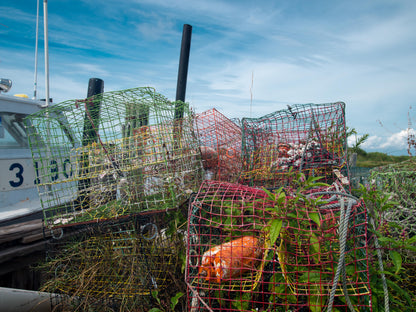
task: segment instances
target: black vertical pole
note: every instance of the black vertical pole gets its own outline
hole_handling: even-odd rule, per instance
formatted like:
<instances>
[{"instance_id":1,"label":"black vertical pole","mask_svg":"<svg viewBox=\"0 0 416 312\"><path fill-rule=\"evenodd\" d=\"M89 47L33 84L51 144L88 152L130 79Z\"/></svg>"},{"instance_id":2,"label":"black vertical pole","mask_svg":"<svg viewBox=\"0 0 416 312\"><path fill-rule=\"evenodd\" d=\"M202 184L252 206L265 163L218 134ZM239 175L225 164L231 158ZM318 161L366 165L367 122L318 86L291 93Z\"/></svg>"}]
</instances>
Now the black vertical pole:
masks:
<instances>
[{"instance_id":1,"label":"black vertical pole","mask_svg":"<svg viewBox=\"0 0 416 312\"><path fill-rule=\"evenodd\" d=\"M177 84L176 97L176 101L180 101L185 102L185 98L187 81L188 69L190 50L192 29L192 25L184 24L183 29L179 66ZM177 102L175 109L175 119L183 118L183 105L179 105Z\"/></svg>"},{"instance_id":2,"label":"black vertical pole","mask_svg":"<svg viewBox=\"0 0 416 312\"><path fill-rule=\"evenodd\" d=\"M87 100L85 106L84 127L83 134L83 138L82 145L86 146L94 142L97 142L97 133L99 124L100 112L101 101L93 98L90 101L90 98L99 94L102 94L104 90L104 83L102 79L96 78L90 78L89 81L87 96Z\"/></svg>"},{"instance_id":3,"label":"black vertical pole","mask_svg":"<svg viewBox=\"0 0 416 312\"><path fill-rule=\"evenodd\" d=\"M94 97L104 92L104 81L98 78L90 78L87 93L87 98L85 102L84 129L83 128L82 146L85 147L94 142L98 142L98 134L101 104L101 99L94 99ZM90 178L79 180L78 188L79 192L78 199L79 208L89 208L89 189L91 185ZM89 161L88 153L84 152L81 157L80 164L80 175L83 176L88 175Z\"/></svg>"}]
</instances>

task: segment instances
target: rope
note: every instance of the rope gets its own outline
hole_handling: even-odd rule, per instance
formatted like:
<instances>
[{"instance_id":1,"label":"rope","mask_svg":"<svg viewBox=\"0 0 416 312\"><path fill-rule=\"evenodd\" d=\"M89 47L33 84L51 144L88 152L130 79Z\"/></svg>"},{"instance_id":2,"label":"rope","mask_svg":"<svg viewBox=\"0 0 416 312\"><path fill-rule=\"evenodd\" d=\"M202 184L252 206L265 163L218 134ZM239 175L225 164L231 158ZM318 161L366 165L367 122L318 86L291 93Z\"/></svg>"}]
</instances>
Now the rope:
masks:
<instances>
[{"instance_id":1,"label":"rope","mask_svg":"<svg viewBox=\"0 0 416 312\"><path fill-rule=\"evenodd\" d=\"M331 312L333 307L334 300L339 278L341 272L345 273L345 252L347 236L348 228L348 221L351 211L353 205L353 201L349 200L348 203L347 209L344 213L344 209L345 205L344 202L344 198L340 198L341 206L341 212L339 229L340 243L340 256L337 267L336 273L334 277L332 288L330 294L329 302L328 306L327 311ZM346 285L346 277L342 282L344 293L346 300L348 306L351 311L354 311L354 307L349 299L347 290Z\"/></svg>"},{"instance_id":2,"label":"rope","mask_svg":"<svg viewBox=\"0 0 416 312\"><path fill-rule=\"evenodd\" d=\"M195 297L198 300L206 307L209 312L213 312L213 311L209 306L200 296L198 292L194 289L192 285L190 285L187 281L186 283L188 287L192 292ZM197 311L194 309L198 307L192 307L192 308L191 312Z\"/></svg>"},{"instance_id":3,"label":"rope","mask_svg":"<svg viewBox=\"0 0 416 312\"><path fill-rule=\"evenodd\" d=\"M376 235L374 235L375 245L378 259L378 263L380 268L383 287L384 293L384 298L385 312L389 312L389 298L387 285L386 278L384 273L384 269L381 251L380 252L381 245L380 247L379 242ZM373 219L370 216L370 222L374 230L376 227Z\"/></svg>"},{"instance_id":4,"label":"rope","mask_svg":"<svg viewBox=\"0 0 416 312\"><path fill-rule=\"evenodd\" d=\"M339 278L340 270L342 270L343 276L342 284L348 307L353 311L354 310L348 296L346 285L345 258L345 254L346 234L347 232L349 215L353 204L357 202L359 199L353 195L337 191L326 191L322 192L315 192L313 195L337 195L346 197L354 200L349 202L346 212L344 216L344 202L341 197L341 204L333 204L320 207L327 209L341 206L341 211L339 231L340 239L340 258L338 263L337 270L334 280L333 286L331 290L330 298L327 311L331 312L332 308L337 284ZM377 236L374 236L375 244L383 287L385 312L389 312L389 295L384 269L380 246ZM376 229L375 223L367 207L366 207L369 217L369 221L374 230ZM335 199L332 196L328 201ZM307 196L309 197L313 194Z\"/></svg>"}]
</instances>

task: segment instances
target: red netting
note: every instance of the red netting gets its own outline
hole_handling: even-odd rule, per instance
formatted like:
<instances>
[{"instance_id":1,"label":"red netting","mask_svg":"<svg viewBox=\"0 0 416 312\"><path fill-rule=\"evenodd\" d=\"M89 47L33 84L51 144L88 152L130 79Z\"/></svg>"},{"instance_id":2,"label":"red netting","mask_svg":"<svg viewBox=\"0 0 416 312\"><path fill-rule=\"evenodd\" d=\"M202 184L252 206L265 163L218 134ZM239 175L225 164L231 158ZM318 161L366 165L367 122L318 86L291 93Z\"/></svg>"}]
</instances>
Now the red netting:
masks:
<instances>
[{"instance_id":1,"label":"red netting","mask_svg":"<svg viewBox=\"0 0 416 312\"><path fill-rule=\"evenodd\" d=\"M352 199L346 193L336 192L335 186L296 190L289 188L276 190L271 192L237 184L213 181L206 181L192 200L189 209L186 280L188 287L188 311L321 311L331 305L335 311L349 311L348 304L357 310L371 311L367 245L366 241L367 229L367 215L362 203Z\"/></svg>"},{"instance_id":2,"label":"red netting","mask_svg":"<svg viewBox=\"0 0 416 312\"><path fill-rule=\"evenodd\" d=\"M343 169L346 164L346 137L345 114L345 103L295 105L286 110L279 111L259 118L242 118L243 144L243 168L240 183L244 184L271 187L279 187L287 182L287 172L290 167L307 175L325 176L327 182L331 183L335 179L334 169Z\"/></svg>"},{"instance_id":3,"label":"red netting","mask_svg":"<svg viewBox=\"0 0 416 312\"><path fill-rule=\"evenodd\" d=\"M201 152L203 160L203 164L206 174L206 179L222 180L236 182L241 169L241 146L242 136L241 127L215 109L214 108L197 115L195 121L199 139L201 146Z\"/></svg>"}]
</instances>

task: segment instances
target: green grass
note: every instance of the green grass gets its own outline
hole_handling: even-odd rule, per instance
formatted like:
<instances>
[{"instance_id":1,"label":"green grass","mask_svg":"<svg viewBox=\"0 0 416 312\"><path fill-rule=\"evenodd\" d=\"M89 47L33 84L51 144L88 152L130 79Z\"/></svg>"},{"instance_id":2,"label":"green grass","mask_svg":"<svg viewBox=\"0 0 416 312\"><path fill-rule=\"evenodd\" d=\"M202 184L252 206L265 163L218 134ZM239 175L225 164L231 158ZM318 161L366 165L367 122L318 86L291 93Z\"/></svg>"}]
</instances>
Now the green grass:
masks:
<instances>
[{"instance_id":1,"label":"green grass","mask_svg":"<svg viewBox=\"0 0 416 312\"><path fill-rule=\"evenodd\" d=\"M394 156L383 153L377 152L365 153L367 152L360 152L362 153L358 153L357 162L357 167L365 167L370 168L387 165L389 164L398 163L408 160L411 156Z\"/></svg>"}]
</instances>

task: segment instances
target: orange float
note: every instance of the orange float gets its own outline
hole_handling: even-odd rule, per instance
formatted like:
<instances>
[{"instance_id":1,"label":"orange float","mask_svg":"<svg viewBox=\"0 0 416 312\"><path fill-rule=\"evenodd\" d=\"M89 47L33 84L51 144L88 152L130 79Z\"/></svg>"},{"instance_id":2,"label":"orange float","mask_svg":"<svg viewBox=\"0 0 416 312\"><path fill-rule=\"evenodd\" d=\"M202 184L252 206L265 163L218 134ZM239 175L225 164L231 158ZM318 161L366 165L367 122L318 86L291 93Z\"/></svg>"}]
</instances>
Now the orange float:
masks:
<instances>
[{"instance_id":1,"label":"orange float","mask_svg":"<svg viewBox=\"0 0 416 312\"><path fill-rule=\"evenodd\" d=\"M203 254L199 271L199 277L203 278L208 281L214 281L218 283L222 281L233 277L240 276L245 272L252 270L260 259L263 253L262 247L259 240L252 236L245 236L214 247L210 249Z\"/></svg>"}]
</instances>

